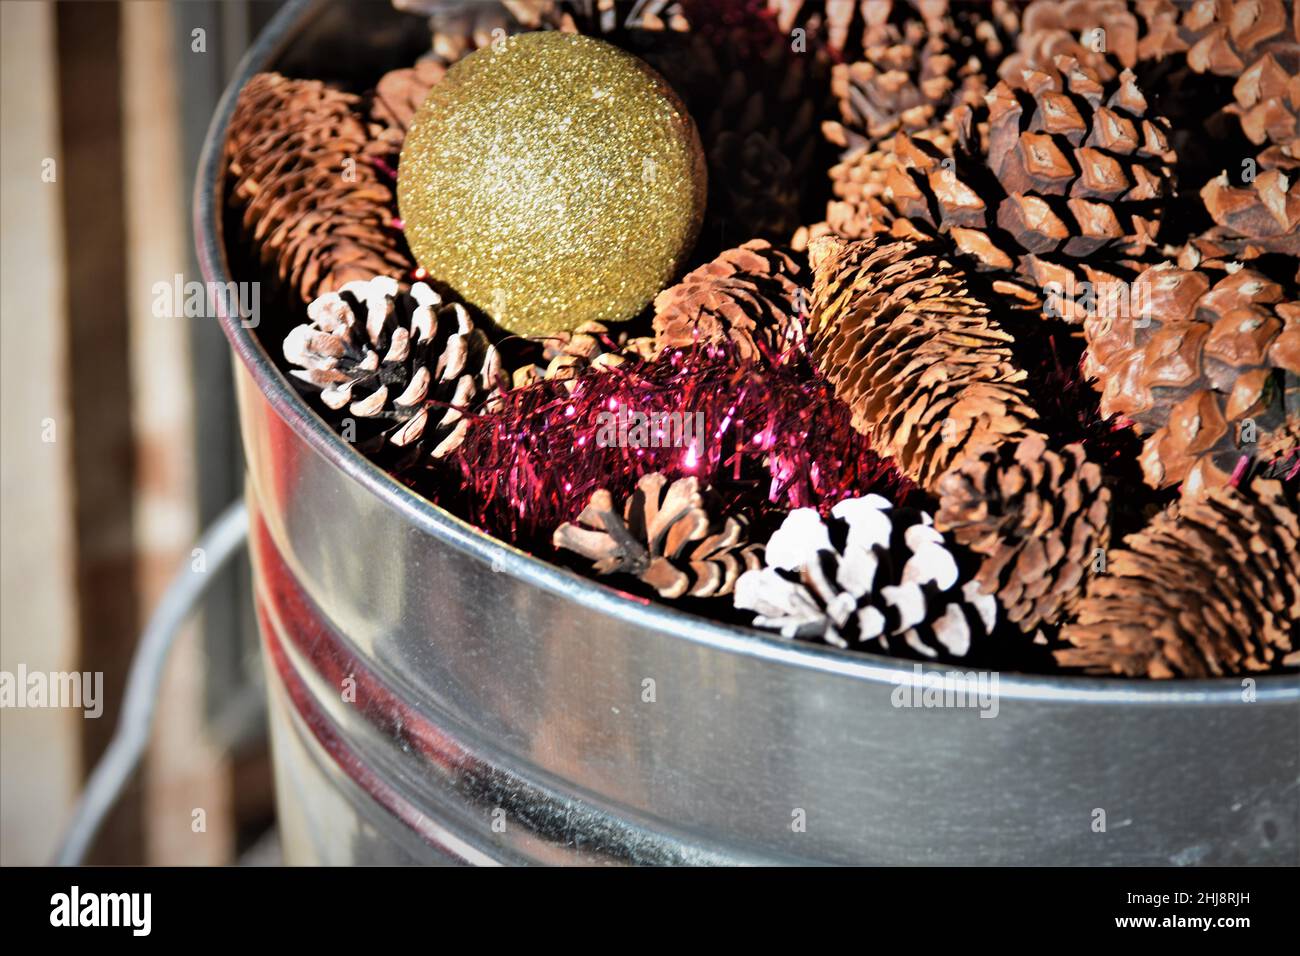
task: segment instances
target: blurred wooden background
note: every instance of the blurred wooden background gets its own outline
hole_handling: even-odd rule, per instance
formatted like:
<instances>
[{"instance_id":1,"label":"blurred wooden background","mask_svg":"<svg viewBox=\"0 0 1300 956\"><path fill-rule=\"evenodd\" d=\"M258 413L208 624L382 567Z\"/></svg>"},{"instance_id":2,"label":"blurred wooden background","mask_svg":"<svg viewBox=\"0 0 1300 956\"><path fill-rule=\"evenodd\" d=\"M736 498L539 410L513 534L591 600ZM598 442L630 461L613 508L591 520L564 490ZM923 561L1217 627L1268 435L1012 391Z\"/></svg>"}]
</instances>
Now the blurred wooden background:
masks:
<instances>
[{"instance_id":1,"label":"blurred wooden background","mask_svg":"<svg viewBox=\"0 0 1300 956\"><path fill-rule=\"evenodd\" d=\"M105 708L97 721L70 709L0 709L0 865L48 861L82 782L112 735L134 641L176 566L189 557L199 530L243 489L227 348L213 319L154 316L154 283L201 278L193 257L189 207L198 150L213 108L241 54L277 4L228 0L46 3L39 0L8 0L0 5L0 334L0 473L0 671L103 671ZM245 567L237 567L221 583L172 656L146 767L100 839L93 862L189 864L235 862L263 845L273 819L262 697Z\"/></svg>"}]
</instances>

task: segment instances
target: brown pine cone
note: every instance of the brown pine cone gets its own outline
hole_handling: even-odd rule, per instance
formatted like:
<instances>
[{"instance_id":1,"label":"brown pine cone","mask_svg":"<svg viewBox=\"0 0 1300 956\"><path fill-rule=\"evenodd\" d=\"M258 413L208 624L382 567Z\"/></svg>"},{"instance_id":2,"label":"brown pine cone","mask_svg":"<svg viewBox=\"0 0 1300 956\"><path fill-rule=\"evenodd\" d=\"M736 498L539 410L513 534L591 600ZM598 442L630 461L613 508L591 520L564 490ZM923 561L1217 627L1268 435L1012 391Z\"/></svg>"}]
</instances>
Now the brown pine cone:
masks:
<instances>
[{"instance_id":1,"label":"brown pine cone","mask_svg":"<svg viewBox=\"0 0 1300 956\"><path fill-rule=\"evenodd\" d=\"M859 239L881 234L891 234L898 238L924 239L931 233L919 231L914 223L898 216L888 189L891 171L896 161L893 155L894 139L889 139L874 148L859 146L847 149L838 163L831 167L829 174L835 199L828 202L824 221L800 228L790 243L795 251L805 251L811 241L825 235L836 235L846 239ZM924 142L943 155L951 155L953 140L949 132L940 127L915 133L912 139ZM823 124L823 132L832 143L845 147L848 142L836 124Z\"/></svg>"},{"instance_id":2,"label":"brown pine cone","mask_svg":"<svg viewBox=\"0 0 1300 956\"><path fill-rule=\"evenodd\" d=\"M1267 146L1257 159L1263 167L1290 170L1293 174L1300 173L1300 44L1292 42L1286 52L1267 53L1244 71L1234 85L1235 103L1226 110L1237 117L1245 134L1254 144Z\"/></svg>"},{"instance_id":3,"label":"brown pine cone","mask_svg":"<svg viewBox=\"0 0 1300 956\"><path fill-rule=\"evenodd\" d=\"M378 136L387 136L393 152L399 152L411 121L434 85L441 81L446 72L446 67L434 60L421 60L414 67L392 70L382 76L370 98L369 116L378 128Z\"/></svg>"},{"instance_id":4,"label":"brown pine cone","mask_svg":"<svg viewBox=\"0 0 1300 956\"><path fill-rule=\"evenodd\" d=\"M553 544L558 549L572 550L594 562L592 571L598 575L627 574L637 578L667 599L729 595L742 571L760 565L762 547L747 543L747 522L743 516L729 516L720 519L711 515L694 476L670 482L657 472L640 478L635 492L619 508L607 490L598 490L575 522L562 524L554 533Z\"/></svg>"},{"instance_id":5,"label":"brown pine cone","mask_svg":"<svg viewBox=\"0 0 1300 956\"><path fill-rule=\"evenodd\" d=\"M1107 572L1093 577L1074 623L1064 628L1061 635L1074 646L1055 652L1060 665L1129 676L1207 678L1276 668L1300 647L1300 567L1293 558L1300 553L1300 519L1296 511L1295 485L1257 479L1248 491L1224 486L1193 502L1184 502L1175 515L1163 514L1109 555Z\"/></svg>"},{"instance_id":6,"label":"brown pine cone","mask_svg":"<svg viewBox=\"0 0 1300 956\"><path fill-rule=\"evenodd\" d=\"M1162 54L1185 53L1186 62L1194 72L1238 79L1232 90L1234 101L1226 111L1237 116L1246 135L1256 144L1270 144L1258 158L1263 167L1290 169L1300 166L1300 9L1286 0L1200 0L1191 4L1172 0L1145 0L1138 8L1149 28L1152 43L1158 38ZM1141 52L1144 59L1154 58L1153 49L1144 41Z\"/></svg>"},{"instance_id":7,"label":"brown pine cone","mask_svg":"<svg viewBox=\"0 0 1300 956\"><path fill-rule=\"evenodd\" d=\"M1024 70L1050 69L1058 56L1069 56L1092 71L1103 81L1110 81L1117 75L1116 63L1122 68L1132 69L1139 61L1140 34L1143 25L1127 0L1034 0L1022 13L1016 52L1005 59L997 71L1003 79L1016 77ZM1153 58L1173 49L1167 46L1150 46L1146 58Z\"/></svg>"},{"instance_id":8,"label":"brown pine cone","mask_svg":"<svg viewBox=\"0 0 1300 956\"><path fill-rule=\"evenodd\" d=\"M874 147L901 130L910 133L938 127L949 110L960 102L977 107L988 91L981 65L975 56L959 63L954 54L959 52L947 33L930 33L921 21L909 21L892 44L869 47L861 60L836 65L832 72L831 89L839 105L841 122L832 125L831 140L844 140L849 147Z\"/></svg>"},{"instance_id":9,"label":"brown pine cone","mask_svg":"<svg viewBox=\"0 0 1300 956\"><path fill-rule=\"evenodd\" d=\"M403 275L415 266L395 225L395 193L367 160L373 142L359 112L360 99L313 81L289 79L274 73L256 74L241 91L231 121L226 146L227 167L232 183L228 199L243 210L241 223L245 239L284 286L305 303L354 281L387 274Z\"/></svg>"},{"instance_id":10,"label":"brown pine cone","mask_svg":"<svg viewBox=\"0 0 1300 956\"><path fill-rule=\"evenodd\" d=\"M450 65L478 49L489 46L494 41L524 30L539 29L547 19L556 15L554 0L449 0L393 0L393 6L406 12L428 16L432 41L431 58L438 63Z\"/></svg>"},{"instance_id":11,"label":"brown pine cone","mask_svg":"<svg viewBox=\"0 0 1300 956\"><path fill-rule=\"evenodd\" d=\"M778 31L788 36L796 28L806 29L809 35L821 37L840 58L850 61L864 59L866 50L898 45L913 23L922 25L927 36L942 35L962 44L964 50L976 53L991 63L1002 59L1019 29L1019 17L1014 3L998 0L980 4L960 3L954 5L945 0L766 0L767 8L775 15Z\"/></svg>"},{"instance_id":12,"label":"brown pine cone","mask_svg":"<svg viewBox=\"0 0 1300 956\"><path fill-rule=\"evenodd\" d=\"M550 0L556 12L546 14L545 20L559 29L596 36L619 36L631 31L682 33L692 29L683 0ZM513 0L513 5L532 3L538 5L545 0Z\"/></svg>"},{"instance_id":13,"label":"brown pine cone","mask_svg":"<svg viewBox=\"0 0 1300 956\"><path fill-rule=\"evenodd\" d=\"M780 0L766 0L767 8L775 14L778 28L781 33L788 35L797 27L824 38L828 46L839 55L846 57L857 57L862 51L866 39L881 40L881 32L889 25L914 13L914 6L892 0ZM946 6L946 0L940 0L940 5Z\"/></svg>"},{"instance_id":14,"label":"brown pine cone","mask_svg":"<svg viewBox=\"0 0 1300 956\"><path fill-rule=\"evenodd\" d=\"M654 340L650 337L629 337L626 332L615 332L601 322L589 321L570 331L561 332L544 339L540 364L528 363L515 370L512 376L513 387L524 387L542 380L573 381L584 368L592 367L601 370L615 368L629 361L647 361L653 357L655 350Z\"/></svg>"},{"instance_id":15,"label":"brown pine cone","mask_svg":"<svg viewBox=\"0 0 1300 956\"><path fill-rule=\"evenodd\" d=\"M772 34L752 50L733 49L725 43L714 47L697 36L691 48L694 58L684 95L697 120L708 158L711 196L708 216L717 227L705 224L704 235L725 229L726 235L786 242L802 221L801 204L805 183L813 177L818 149L817 122L827 96L826 63L815 53L792 53L787 37Z\"/></svg>"},{"instance_id":16,"label":"brown pine cone","mask_svg":"<svg viewBox=\"0 0 1300 956\"><path fill-rule=\"evenodd\" d=\"M1103 486L1099 465L1087 461L1082 445L1070 444L1057 453L1048 449L1045 437L1035 432L1023 441L967 458L939 481L940 507L935 522L940 531L951 531L957 541L984 557L976 579L986 593L996 594L1009 619L1031 634L1041 624L1056 624L1071 613L1081 596L1098 550L1104 553L1109 544L1110 491Z\"/></svg>"},{"instance_id":17,"label":"brown pine cone","mask_svg":"<svg viewBox=\"0 0 1300 956\"><path fill-rule=\"evenodd\" d=\"M1101 413L1120 414L1132 419L1147 437L1141 459L1147 482L1156 487L1184 482L1184 494L1195 494L1227 483L1243 455L1253 455L1258 445L1300 413L1300 303L1285 300L1283 287L1256 272L1242 268L1219 278L1205 271L1187 271L1167 264L1144 271L1137 281L1149 299L1147 314L1130 317L1092 316L1083 323L1089 347L1083 371L1101 387Z\"/></svg>"},{"instance_id":18,"label":"brown pine cone","mask_svg":"<svg viewBox=\"0 0 1300 956\"><path fill-rule=\"evenodd\" d=\"M1022 383L1027 375L1013 364L1009 336L990 318L988 307L971 292L960 270L930 247L907 241L866 240L851 242L825 236L810 245L810 259L815 275L809 336L814 359L853 412L854 426L872 439L880 453L894 457L902 471L932 491L941 476L974 449L1024 439L1035 416Z\"/></svg>"},{"instance_id":19,"label":"brown pine cone","mask_svg":"<svg viewBox=\"0 0 1300 956\"><path fill-rule=\"evenodd\" d=\"M624 45L637 46L634 35L661 33L684 33L692 29L681 0L393 0L394 6L409 13L428 15L432 42L431 59L449 66L471 53L516 33L542 29L550 29L599 37Z\"/></svg>"},{"instance_id":20,"label":"brown pine cone","mask_svg":"<svg viewBox=\"0 0 1300 956\"><path fill-rule=\"evenodd\" d=\"M337 292L325 293L307 307L311 324L298 326L284 340L283 351L293 376L317 392L328 419L342 431L352 418L355 434L343 434L367 454L394 458L407 465L423 452L439 459L458 447L469 424L465 414L483 405L507 383L498 354L462 304L446 302L424 282L414 283L406 293L390 276L349 283Z\"/></svg>"},{"instance_id":21,"label":"brown pine cone","mask_svg":"<svg viewBox=\"0 0 1300 956\"><path fill-rule=\"evenodd\" d=\"M976 112L960 106L952 113L960 144L951 156L922 139L899 133L893 148L898 161L889 174L889 189L899 215L912 220L920 231L941 231L983 270L1019 270L1042 286L1084 278L1096 282L1153 244L1164 200L1171 191L1174 155L1168 144L1168 123L1152 116L1130 70L1108 84L1070 58L1061 57L1053 69L1031 70L999 83L989 97L987 128Z\"/></svg>"},{"instance_id":22,"label":"brown pine cone","mask_svg":"<svg viewBox=\"0 0 1300 956\"><path fill-rule=\"evenodd\" d=\"M1266 253L1281 253L1300 258L1300 175L1288 175L1278 169L1261 172L1252 184L1240 189L1229 185L1226 172L1208 183L1201 191L1201 197L1209 214L1219 226L1209 237L1241 258L1250 259Z\"/></svg>"},{"instance_id":23,"label":"brown pine cone","mask_svg":"<svg viewBox=\"0 0 1300 956\"><path fill-rule=\"evenodd\" d=\"M686 275L679 283L656 295L654 325L656 354L666 349L713 345L730 339L743 361L773 360L802 343L802 330L799 319L804 295L798 282L800 268L788 254L762 240L753 240L740 247L723 252L718 258Z\"/></svg>"}]
</instances>

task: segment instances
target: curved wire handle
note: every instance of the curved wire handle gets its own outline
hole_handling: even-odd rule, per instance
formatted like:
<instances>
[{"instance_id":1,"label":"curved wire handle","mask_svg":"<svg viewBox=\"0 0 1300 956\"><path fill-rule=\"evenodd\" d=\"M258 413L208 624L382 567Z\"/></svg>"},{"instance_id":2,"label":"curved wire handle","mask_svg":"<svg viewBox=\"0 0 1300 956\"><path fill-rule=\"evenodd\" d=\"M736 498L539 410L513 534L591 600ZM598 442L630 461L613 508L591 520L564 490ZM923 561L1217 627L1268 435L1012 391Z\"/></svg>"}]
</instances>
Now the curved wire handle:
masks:
<instances>
[{"instance_id":1,"label":"curved wire handle","mask_svg":"<svg viewBox=\"0 0 1300 956\"><path fill-rule=\"evenodd\" d=\"M56 865L81 865L105 819L140 762L148 742L165 664L179 631L222 568L236 555L248 538L248 515L243 500L230 504L202 535L196 546L206 554L206 566L202 572L195 571L187 562L177 570L139 640L128 677L123 707L114 735L83 789L54 861Z\"/></svg>"}]
</instances>

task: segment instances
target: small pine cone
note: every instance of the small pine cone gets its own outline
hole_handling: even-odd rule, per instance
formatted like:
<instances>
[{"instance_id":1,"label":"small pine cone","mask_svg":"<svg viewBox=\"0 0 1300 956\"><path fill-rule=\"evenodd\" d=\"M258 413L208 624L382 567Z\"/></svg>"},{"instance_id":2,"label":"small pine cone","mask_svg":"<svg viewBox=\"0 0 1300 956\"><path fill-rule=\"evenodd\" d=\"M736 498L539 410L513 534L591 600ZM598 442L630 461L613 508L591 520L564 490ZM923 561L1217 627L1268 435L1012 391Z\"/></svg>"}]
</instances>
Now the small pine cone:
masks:
<instances>
[{"instance_id":1,"label":"small pine cone","mask_svg":"<svg viewBox=\"0 0 1300 956\"><path fill-rule=\"evenodd\" d=\"M1016 52L1005 59L997 70L1004 79L1019 75L1022 71L1050 68L1058 56L1071 57L1106 81L1116 76L1115 61L1125 68L1133 68L1139 61L1141 24L1127 0L1034 0L1022 13ZM1159 56L1161 48L1153 47L1144 59ZM1095 41L1098 37L1105 40L1101 45ZM1104 31L1099 35L1092 31Z\"/></svg>"},{"instance_id":2,"label":"small pine cone","mask_svg":"<svg viewBox=\"0 0 1300 956\"><path fill-rule=\"evenodd\" d=\"M1300 647L1300 566L1294 559L1300 552L1300 528L1294 484L1256 479L1248 491L1227 486L1193 502L1184 501L1176 514L1163 514L1109 555L1107 572L1092 578L1075 622L1062 630L1062 637L1074 646L1055 652L1060 665L1129 676L1207 678L1276 668Z\"/></svg>"},{"instance_id":3,"label":"small pine cone","mask_svg":"<svg viewBox=\"0 0 1300 956\"><path fill-rule=\"evenodd\" d=\"M839 55L855 55L860 52L864 33L880 30L897 10L905 10L904 4L886 0L868 3L861 0L766 0L767 7L776 17L777 29L787 36L798 26L813 35L824 36L827 45Z\"/></svg>"},{"instance_id":4,"label":"small pine cone","mask_svg":"<svg viewBox=\"0 0 1300 956\"><path fill-rule=\"evenodd\" d=\"M849 151L830 171L833 192L836 198L828 202L825 221L799 228L791 242L792 250L805 252L810 242L825 235L836 235L846 239L860 239L887 232L895 217L892 209L883 200L891 158L886 150L860 146Z\"/></svg>"},{"instance_id":5,"label":"small pine cone","mask_svg":"<svg viewBox=\"0 0 1300 956\"><path fill-rule=\"evenodd\" d=\"M1094 315L1083 323L1089 347L1083 371L1100 386L1102 414L1121 414L1133 420L1146 437L1141 459L1147 482L1157 487L1184 482L1183 494L1193 495L1229 482L1243 455L1253 455L1256 445L1300 416L1300 302L1286 302L1282 287L1257 272L1240 268L1220 277L1204 271L1188 271L1166 264L1145 271L1138 279L1145 307L1141 315Z\"/></svg>"},{"instance_id":6,"label":"small pine cone","mask_svg":"<svg viewBox=\"0 0 1300 956\"><path fill-rule=\"evenodd\" d=\"M427 16L432 40L431 58L435 62L450 65L477 50L488 46L499 37L541 27L546 18L554 16L555 0L503 0L499 2L484 2L480 0L393 0L393 6L406 12Z\"/></svg>"},{"instance_id":7,"label":"small pine cone","mask_svg":"<svg viewBox=\"0 0 1300 956\"><path fill-rule=\"evenodd\" d=\"M1230 187L1226 172L1207 183L1200 193L1208 212L1221 229L1215 231L1214 238L1229 251L1243 258L1253 258L1264 253L1281 253L1300 258L1300 172L1289 177L1280 170L1268 170L1260 174L1253 183L1243 188Z\"/></svg>"},{"instance_id":8,"label":"small pine cone","mask_svg":"<svg viewBox=\"0 0 1300 956\"><path fill-rule=\"evenodd\" d=\"M557 0L506 0L508 6L517 7L530 4L536 7L549 5L555 9L541 11L545 22L564 31L622 40L630 33L683 33L691 30L691 24L686 15L682 0Z\"/></svg>"},{"instance_id":9,"label":"small pine cone","mask_svg":"<svg viewBox=\"0 0 1300 956\"><path fill-rule=\"evenodd\" d=\"M446 66L433 60L421 60L414 67L392 70L382 76L370 98L369 116L378 129L376 138L385 137L393 152L399 152L414 115L423 104L430 91L446 74Z\"/></svg>"},{"instance_id":10,"label":"small pine cone","mask_svg":"<svg viewBox=\"0 0 1300 956\"><path fill-rule=\"evenodd\" d=\"M735 606L756 612L755 625L780 631L783 636L907 656L963 658L978 648L996 624L997 604L973 580L962 581L956 558L928 514L911 508L894 508L881 496L872 495L838 502L824 521L813 508L793 510L767 543L764 569L747 571L736 584Z\"/></svg>"},{"instance_id":11,"label":"small pine cone","mask_svg":"<svg viewBox=\"0 0 1300 956\"><path fill-rule=\"evenodd\" d=\"M760 547L747 543L747 520L742 516L713 517L694 477L672 481L657 472L641 477L634 492L619 509L608 490L598 490L575 522L562 524L554 533L553 544L558 549L571 550L594 562L592 571L598 575L627 574L635 577L667 599L720 597L731 593L743 569L759 566Z\"/></svg>"},{"instance_id":12,"label":"small pine cone","mask_svg":"<svg viewBox=\"0 0 1300 956\"><path fill-rule=\"evenodd\" d=\"M317 392L330 420L338 426L346 417L356 420L356 445L367 454L396 458L405 465L424 452L439 459L458 447L469 424L465 414L481 406L507 383L497 351L461 303L446 303L426 284L418 281L405 293L391 277L378 278L350 283L313 301L307 309L311 324L298 326L284 339L283 352L293 375Z\"/></svg>"},{"instance_id":13,"label":"small pine cone","mask_svg":"<svg viewBox=\"0 0 1300 956\"><path fill-rule=\"evenodd\" d=\"M939 126L946 113L958 102L976 107L988 92L977 60L972 58L959 65L953 54L954 47L944 35L928 34L923 24L911 20L896 44L867 49L864 59L834 66L830 87L839 104L841 122L835 125L835 138L844 138L849 146L873 148L899 131L918 132Z\"/></svg>"},{"instance_id":14,"label":"small pine cone","mask_svg":"<svg viewBox=\"0 0 1300 956\"><path fill-rule=\"evenodd\" d=\"M790 256L763 240L753 240L740 247L723 252L718 258L686 275L679 283L656 295L654 321L656 353L668 349L712 345L730 339L742 361L773 360L802 342L802 329L799 321L804 295L797 281L800 269Z\"/></svg>"},{"instance_id":15,"label":"small pine cone","mask_svg":"<svg viewBox=\"0 0 1300 956\"><path fill-rule=\"evenodd\" d=\"M795 27L803 27L811 35L823 37L828 46L843 60L871 59L870 51L899 44L921 27L921 36L940 36L977 46L980 54L999 59L1003 54L1002 46L1016 29L1017 18L1013 6L1004 0L994 0L989 4L963 4L952 10L948 0L785 0L767 0L767 8L775 14L778 31L788 36Z\"/></svg>"},{"instance_id":16,"label":"small pine cone","mask_svg":"<svg viewBox=\"0 0 1300 956\"><path fill-rule=\"evenodd\" d=\"M1131 70L1107 83L1069 57L1059 57L1054 67L1026 71L999 83L988 97L987 124L981 120L984 111L958 107L951 116L960 143L951 155L921 140L899 133L893 148L897 161L887 181L898 215L915 221L919 228L941 231L982 269L998 271L1020 270L1042 286L1061 280L1063 269L1072 272L1142 253L1153 245L1165 200L1171 194L1175 155L1169 144L1169 125L1151 114Z\"/></svg>"},{"instance_id":17,"label":"small pine cone","mask_svg":"<svg viewBox=\"0 0 1300 956\"><path fill-rule=\"evenodd\" d=\"M984 558L976 578L985 592L996 594L1008 617L1029 634L1041 624L1057 624L1070 613L1082 594L1097 548L1104 552L1109 544L1110 492L1103 486L1101 468L1086 459L1081 444L1068 445L1059 453L1048 450L1044 437L1036 433L1016 445L1007 444L966 460L939 481L940 506L935 525Z\"/></svg>"},{"instance_id":18,"label":"small pine cone","mask_svg":"<svg viewBox=\"0 0 1300 956\"><path fill-rule=\"evenodd\" d=\"M554 334L543 341L541 364L526 364L513 372L513 387L524 387L543 380L571 381L576 379L581 371L589 367L604 370L618 367L629 361L648 361L654 354L654 340L649 337L629 337L626 332L614 332L602 323L590 320L573 330Z\"/></svg>"},{"instance_id":19,"label":"small pine cone","mask_svg":"<svg viewBox=\"0 0 1300 956\"><path fill-rule=\"evenodd\" d=\"M826 236L809 247L815 277L809 335L814 360L852 410L855 427L870 437L880 453L894 457L903 472L931 491L941 476L974 449L1024 439L1035 416L1023 384L1027 374L1012 363L1010 336L990 318L987 306L970 291L963 273L929 247L906 241L865 240L852 243Z\"/></svg>"},{"instance_id":20,"label":"small pine cone","mask_svg":"<svg viewBox=\"0 0 1300 956\"><path fill-rule=\"evenodd\" d=\"M858 146L847 149L838 163L831 167L829 174L835 199L828 202L825 221L800 228L790 244L795 251L805 251L812 240L825 235L835 235L847 239L860 239L888 233L896 238L922 240L934 237L934 231L898 216L889 187L892 173L898 163L892 151L896 139L889 139L874 148ZM907 142L912 143L922 142L937 154L951 156L954 141L950 124L915 133ZM823 134L834 144L844 146L850 141L838 123L823 123Z\"/></svg>"},{"instance_id":21,"label":"small pine cone","mask_svg":"<svg viewBox=\"0 0 1300 956\"><path fill-rule=\"evenodd\" d=\"M227 170L231 178L230 202L242 208L241 223L245 240L257 251L263 264L274 268L277 279L305 303L354 281L386 274L404 274L415 266L394 223L396 204L394 192L367 161L374 143L359 111L360 99L314 81L294 80L270 72L253 76L240 92L226 141Z\"/></svg>"}]
</instances>

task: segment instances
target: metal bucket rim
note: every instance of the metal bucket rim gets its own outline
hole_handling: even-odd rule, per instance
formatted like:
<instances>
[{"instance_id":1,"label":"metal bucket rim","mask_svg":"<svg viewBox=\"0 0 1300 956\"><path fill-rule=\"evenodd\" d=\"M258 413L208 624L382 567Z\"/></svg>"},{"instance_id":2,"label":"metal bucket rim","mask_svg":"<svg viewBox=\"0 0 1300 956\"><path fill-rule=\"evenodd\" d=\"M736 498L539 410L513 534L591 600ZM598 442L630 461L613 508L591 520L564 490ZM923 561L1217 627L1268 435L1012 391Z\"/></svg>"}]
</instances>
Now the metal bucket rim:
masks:
<instances>
[{"instance_id":1,"label":"metal bucket rim","mask_svg":"<svg viewBox=\"0 0 1300 956\"><path fill-rule=\"evenodd\" d=\"M227 338L270 406L316 453L423 532L527 582L594 609L623 616L646 628L710 647L876 683L913 686L926 676L975 671L958 663L931 663L790 641L767 632L715 622L698 615L628 594L533 556L482 531L401 484L334 433L308 405L238 315L222 314L218 317ZM998 672L999 697L1103 704L1108 703L1171 705L1224 703L1241 697L1243 678L1250 676L1256 683L1256 698L1259 703L1300 701L1300 678L1290 675L1249 675L1201 680L1152 681L1076 675L1044 675ZM200 155L193 200L193 222L197 254L204 281L230 283L221 216L224 171L222 145L239 90L252 75L269 65L288 42L305 11L330 0L289 0L275 15L242 58L211 119Z\"/></svg>"}]
</instances>

